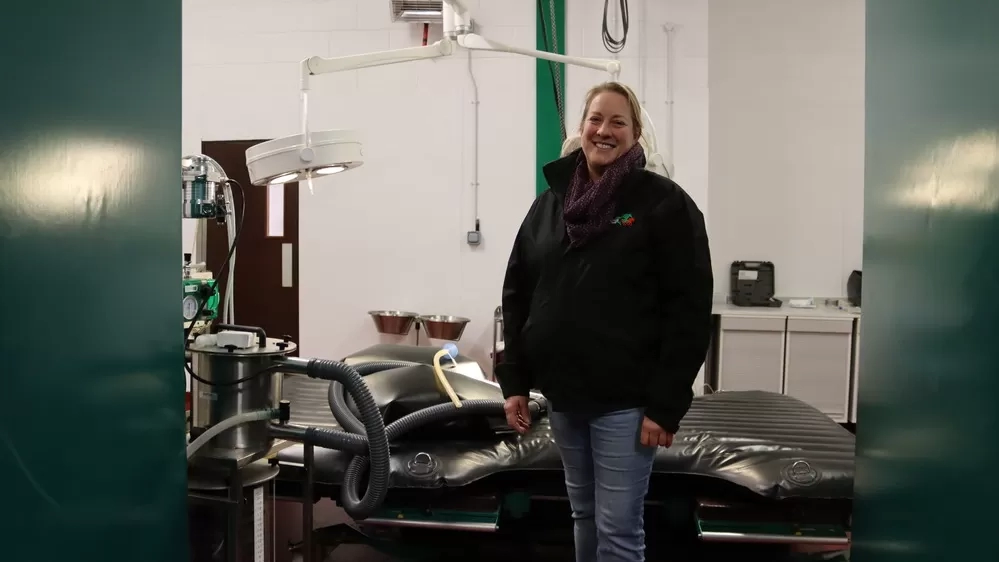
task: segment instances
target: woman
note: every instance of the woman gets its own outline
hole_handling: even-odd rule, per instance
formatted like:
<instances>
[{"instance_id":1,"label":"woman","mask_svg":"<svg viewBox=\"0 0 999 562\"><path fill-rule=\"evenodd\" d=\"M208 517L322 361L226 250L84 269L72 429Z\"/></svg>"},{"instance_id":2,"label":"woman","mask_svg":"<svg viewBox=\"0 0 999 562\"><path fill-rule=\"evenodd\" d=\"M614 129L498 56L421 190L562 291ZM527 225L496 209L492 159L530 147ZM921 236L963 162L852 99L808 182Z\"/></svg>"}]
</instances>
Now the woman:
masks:
<instances>
[{"instance_id":1,"label":"woman","mask_svg":"<svg viewBox=\"0 0 999 562\"><path fill-rule=\"evenodd\" d=\"M502 301L505 344L504 357L496 372L504 394L507 421L518 433L528 432L531 421L526 399L531 389L540 389L549 402L551 428L561 455L574 522L577 561L644 561L644 501L657 447L669 447L693 397L692 386L709 346L713 285L710 254L703 216L692 199L671 180L645 170L645 155L638 141L642 131L641 106L630 88L611 81L589 91L580 128L581 148L543 167L549 188L535 200L515 239L504 282Z\"/></svg>"}]
</instances>

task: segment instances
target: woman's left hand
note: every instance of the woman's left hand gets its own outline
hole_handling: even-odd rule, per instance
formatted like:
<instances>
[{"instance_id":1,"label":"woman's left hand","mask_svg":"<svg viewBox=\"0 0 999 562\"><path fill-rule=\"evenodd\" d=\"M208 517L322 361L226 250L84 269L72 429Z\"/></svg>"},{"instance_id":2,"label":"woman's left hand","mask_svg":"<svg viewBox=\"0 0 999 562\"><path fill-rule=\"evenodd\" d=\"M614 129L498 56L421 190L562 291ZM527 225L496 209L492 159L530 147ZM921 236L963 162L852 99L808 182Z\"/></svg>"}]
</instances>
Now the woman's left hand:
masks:
<instances>
[{"instance_id":1,"label":"woman's left hand","mask_svg":"<svg viewBox=\"0 0 999 562\"><path fill-rule=\"evenodd\" d=\"M666 431L656 423L647 417L644 417L641 430L641 443L643 446L654 447L658 446L667 447L672 445L674 434Z\"/></svg>"}]
</instances>

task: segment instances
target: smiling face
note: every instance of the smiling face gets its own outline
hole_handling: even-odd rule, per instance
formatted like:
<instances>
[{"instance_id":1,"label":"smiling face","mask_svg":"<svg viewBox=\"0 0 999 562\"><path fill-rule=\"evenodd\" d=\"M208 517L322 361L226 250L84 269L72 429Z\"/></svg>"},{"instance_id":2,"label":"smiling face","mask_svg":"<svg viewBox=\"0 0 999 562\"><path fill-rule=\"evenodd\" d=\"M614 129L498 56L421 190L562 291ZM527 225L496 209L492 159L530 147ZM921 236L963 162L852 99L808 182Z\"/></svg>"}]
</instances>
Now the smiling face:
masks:
<instances>
[{"instance_id":1,"label":"smiling face","mask_svg":"<svg viewBox=\"0 0 999 562\"><path fill-rule=\"evenodd\" d=\"M594 96L587 107L581 128L581 144L592 179L598 178L606 167L631 149L637 140L638 135L633 116L632 104L626 96L614 91L603 91Z\"/></svg>"}]
</instances>

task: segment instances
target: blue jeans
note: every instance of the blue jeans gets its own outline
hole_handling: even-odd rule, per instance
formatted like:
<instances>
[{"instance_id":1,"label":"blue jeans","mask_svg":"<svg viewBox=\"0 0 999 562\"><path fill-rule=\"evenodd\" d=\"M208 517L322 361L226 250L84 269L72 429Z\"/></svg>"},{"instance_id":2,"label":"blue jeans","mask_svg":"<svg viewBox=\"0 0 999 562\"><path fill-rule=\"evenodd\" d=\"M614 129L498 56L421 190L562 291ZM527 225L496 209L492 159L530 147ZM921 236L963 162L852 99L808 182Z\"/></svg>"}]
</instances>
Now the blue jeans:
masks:
<instances>
[{"instance_id":1,"label":"blue jeans","mask_svg":"<svg viewBox=\"0 0 999 562\"><path fill-rule=\"evenodd\" d=\"M656 449L640 445L640 433L645 411L638 409L630 409L593 417L550 412L550 425L563 462L567 490L573 516L576 562L643 562L645 557L644 505Z\"/></svg>"}]
</instances>

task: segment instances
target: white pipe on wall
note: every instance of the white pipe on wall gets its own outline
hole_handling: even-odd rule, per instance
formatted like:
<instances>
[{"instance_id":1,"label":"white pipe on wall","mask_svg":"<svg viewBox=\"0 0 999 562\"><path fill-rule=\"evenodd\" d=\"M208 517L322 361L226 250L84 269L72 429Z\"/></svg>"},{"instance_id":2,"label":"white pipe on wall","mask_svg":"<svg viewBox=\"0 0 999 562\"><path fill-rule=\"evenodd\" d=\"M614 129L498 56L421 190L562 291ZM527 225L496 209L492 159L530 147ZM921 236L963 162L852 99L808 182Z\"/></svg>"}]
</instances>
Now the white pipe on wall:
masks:
<instances>
[{"instance_id":1,"label":"white pipe on wall","mask_svg":"<svg viewBox=\"0 0 999 562\"><path fill-rule=\"evenodd\" d=\"M674 164L674 132L675 128L674 115L674 60L674 36L676 29L675 24L668 23L663 26L666 36L667 42L666 65L666 85L667 127L666 136L667 158L668 158L667 167L671 174L675 173Z\"/></svg>"},{"instance_id":2,"label":"white pipe on wall","mask_svg":"<svg viewBox=\"0 0 999 562\"><path fill-rule=\"evenodd\" d=\"M442 15L443 37L450 39L454 39L457 35L456 30L456 21L457 17L454 8L449 3L445 2L442 5Z\"/></svg>"},{"instance_id":3,"label":"white pipe on wall","mask_svg":"<svg viewBox=\"0 0 999 562\"><path fill-rule=\"evenodd\" d=\"M473 54L471 50L467 51L468 60L468 71L472 87L473 123L473 178L471 184L473 191L474 222L472 226L474 230L479 230L479 114L479 109L480 105L478 85L473 70Z\"/></svg>"},{"instance_id":4,"label":"white pipe on wall","mask_svg":"<svg viewBox=\"0 0 999 562\"><path fill-rule=\"evenodd\" d=\"M638 65L639 79L639 93L641 106L645 107L647 100L647 39L646 34L648 30L647 19L647 8L648 0L643 0L641 4L641 9L640 20L642 27L639 34L639 52L638 59L641 63Z\"/></svg>"}]
</instances>

